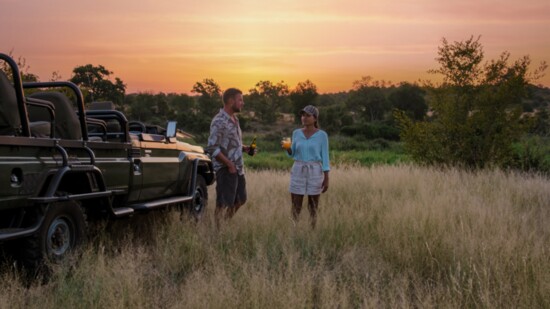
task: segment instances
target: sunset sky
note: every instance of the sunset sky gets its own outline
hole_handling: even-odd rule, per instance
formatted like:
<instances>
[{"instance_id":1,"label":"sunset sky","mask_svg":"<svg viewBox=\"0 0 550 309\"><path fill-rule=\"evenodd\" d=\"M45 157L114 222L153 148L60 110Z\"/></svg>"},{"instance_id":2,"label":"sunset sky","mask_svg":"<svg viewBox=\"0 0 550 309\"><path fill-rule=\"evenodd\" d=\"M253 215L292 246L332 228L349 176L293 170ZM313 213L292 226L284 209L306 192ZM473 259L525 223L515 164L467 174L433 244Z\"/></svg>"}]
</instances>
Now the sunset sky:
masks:
<instances>
[{"instance_id":1,"label":"sunset sky","mask_svg":"<svg viewBox=\"0 0 550 309\"><path fill-rule=\"evenodd\" d=\"M529 54L534 69L543 60L550 62L550 1L546 0L409 0L396 1L360 0L270 0L96 0L92 1L64 0L0 0L0 51L24 57L31 72L47 82L55 70L65 79L69 79L73 68L84 64L103 65L127 84L127 92L166 92L189 93L193 84L206 78L212 78L223 88L238 87L247 92L260 80L283 81L292 89L299 82L311 79L321 93L350 90L353 82L365 76L397 83L402 81L437 80L437 76L425 73L436 66L437 49L443 37L452 42L480 36L487 59L494 59L504 51L510 51L513 60ZM550 71L538 83L550 87Z\"/></svg>"}]
</instances>

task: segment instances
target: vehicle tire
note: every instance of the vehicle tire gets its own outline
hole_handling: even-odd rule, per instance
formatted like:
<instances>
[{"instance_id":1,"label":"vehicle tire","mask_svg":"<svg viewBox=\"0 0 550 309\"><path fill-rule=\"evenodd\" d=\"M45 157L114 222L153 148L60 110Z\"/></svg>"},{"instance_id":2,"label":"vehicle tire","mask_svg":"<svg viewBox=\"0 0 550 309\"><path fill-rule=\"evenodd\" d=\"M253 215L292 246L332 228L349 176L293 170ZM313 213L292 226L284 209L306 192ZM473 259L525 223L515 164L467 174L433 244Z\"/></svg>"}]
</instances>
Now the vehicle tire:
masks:
<instances>
[{"instance_id":1,"label":"vehicle tire","mask_svg":"<svg viewBox=\"0 0 550 309\"><path fill-rule=\"evenodd\" d=\"M41 267L44 263L58 263L66 258L68 254L84 242L86 235L86 223L84 215L79 203L75 201L64 201L50 204L45 215L42 225L35 235L26 239L26 244L24 244L22 257L24 265L29 266L36 269Z\"/></svg>"},{"instance_id":2,"label":"vehicle tire","mask_svg":"<svg viewBox=\"0 0 550 309\"><path fill-rule=\"evenodd\" d=\"M203 176L197 175L195 190L195 195L193 200L185 205L185 208L190 217L196 221L200 221L205 214L208 202L208 193L207 189L206 182Z\"/></svg>"}]
</instances>

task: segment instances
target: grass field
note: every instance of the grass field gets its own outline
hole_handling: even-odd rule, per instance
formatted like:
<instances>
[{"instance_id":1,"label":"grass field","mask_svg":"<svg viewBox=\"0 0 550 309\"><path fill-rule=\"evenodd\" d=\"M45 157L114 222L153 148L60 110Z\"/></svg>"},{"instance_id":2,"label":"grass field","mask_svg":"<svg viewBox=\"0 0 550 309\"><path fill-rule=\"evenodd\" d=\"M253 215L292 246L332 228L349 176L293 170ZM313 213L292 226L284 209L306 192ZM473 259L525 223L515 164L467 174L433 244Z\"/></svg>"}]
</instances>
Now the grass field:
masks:
<instances>
[{"instance_id":1,"label":"grass field","mask_svg":"<svg viewBox=\"0 0 550 309\"><path fill-rule=\"evenodd\" d=\"M285 171L249 170L247 177L249 201L234 219L217 232L212 223L214 192L210 187L210 211L205 221L198 225L181 221L177 212L156 213L96 227L82 254L67 264L59 266L49 282L25 288L7 261L2 267L0 302L2 308L345 308L369 307L460 308L468 307L505 308L549 308L550 302L550 180L542 177L492 171L471 173L453 169L443 170L404 165L361 167L343 166L333 168L330 189L321 199L319 219L315 231L309 228L306 211L296 227L290 219L288 175Z\"/></svg>"}]
</instances>

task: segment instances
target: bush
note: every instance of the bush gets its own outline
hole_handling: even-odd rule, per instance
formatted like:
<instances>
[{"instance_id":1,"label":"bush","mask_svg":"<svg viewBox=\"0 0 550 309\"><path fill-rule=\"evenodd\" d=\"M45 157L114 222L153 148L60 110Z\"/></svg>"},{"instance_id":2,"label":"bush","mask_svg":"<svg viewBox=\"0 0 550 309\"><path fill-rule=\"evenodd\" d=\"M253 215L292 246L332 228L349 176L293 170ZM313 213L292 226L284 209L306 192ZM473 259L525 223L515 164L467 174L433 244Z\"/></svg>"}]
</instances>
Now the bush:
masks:
<instances>
[{"instance_id":1,"label":"bush","mask_svg":"<svg viewBox=\"0 0 550 309\"><path fill-rule=\"evenodd\" d=\"M357 123L349 126L345 126L341 129L341 133L346 136L350 136L353 137L357 136L361 136L367 139L376 139L380 138L393 141L398 141L400 138L400 133L398 128L382 123Z\"/></svg>"},{"instance_id":2,"label":"bush","mask_svg":"<svg viewBox=\"0 0 550 309\"><path fill-rule=\"evenodd\" d=\"M549 141L537 136L532 136L534 137L527 138L518 143L514 144L513 151L513 160L510 165L511 168L518 169L524 171L537 171L545 173L550 173L550 150Z\"/></svg>"},{"instance_id":3,"label":"bush","mask_svg":"<svg viewBox=\"0 0 550 309\"><path fill-rule=\"evenodd\" d=\"M477 40L471 39L449 45L443 38L443 46L438 49L440 68L431 72L445 75L443 84L438 87L431 87L430 106L434 116L430 121L413 121L405 112L395 111L394 116L400 125L403 140L408 151L417 162L432 164L457 165L471 168L496 167L506 167L513 159L512 146L521 138L528 128L522 121L521 103L526 94L526 89L531 78L536 78L545 68L544 64L536 70L534 75L528 73L530 59L526 56L509 65L508 60L509 54L505 52L497 59L484 64L484 55L481 44Z\"/></svg>"},{"instance_id":4,"label":"bush","mask_svg":"<svg viewBox=\"0 0 550 309\"><path fill-rule=\"evenodd\" d=\"M397 141L401 138L399 136L400 132L399 129L395 127L382 124L381 125L373 126L373 127L375 134L373 134L373 138L380 139L395 141Z\"/></svg>"}]
</instances>

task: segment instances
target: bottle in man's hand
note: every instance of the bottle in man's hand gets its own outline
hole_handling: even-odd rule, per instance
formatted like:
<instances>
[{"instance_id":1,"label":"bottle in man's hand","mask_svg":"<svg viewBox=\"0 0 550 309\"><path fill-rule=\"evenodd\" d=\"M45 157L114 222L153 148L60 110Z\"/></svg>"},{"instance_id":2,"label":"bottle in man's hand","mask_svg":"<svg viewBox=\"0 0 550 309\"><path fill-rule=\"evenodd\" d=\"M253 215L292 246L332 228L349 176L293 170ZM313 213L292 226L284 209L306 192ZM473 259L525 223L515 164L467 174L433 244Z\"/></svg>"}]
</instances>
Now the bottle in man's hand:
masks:
<instances>
[{"instance_id":1,"label":"bottle in man's hand","mask_svg":"<svg viewBox=\"0 0 550 309\"><path fill-rule=\"evenodd\" d=\"M248 154L251 156L253 156L255 154L256 146L256 137L254 137L251 144L250 145L248 150Z\"/></svg>"}]
</instances>

